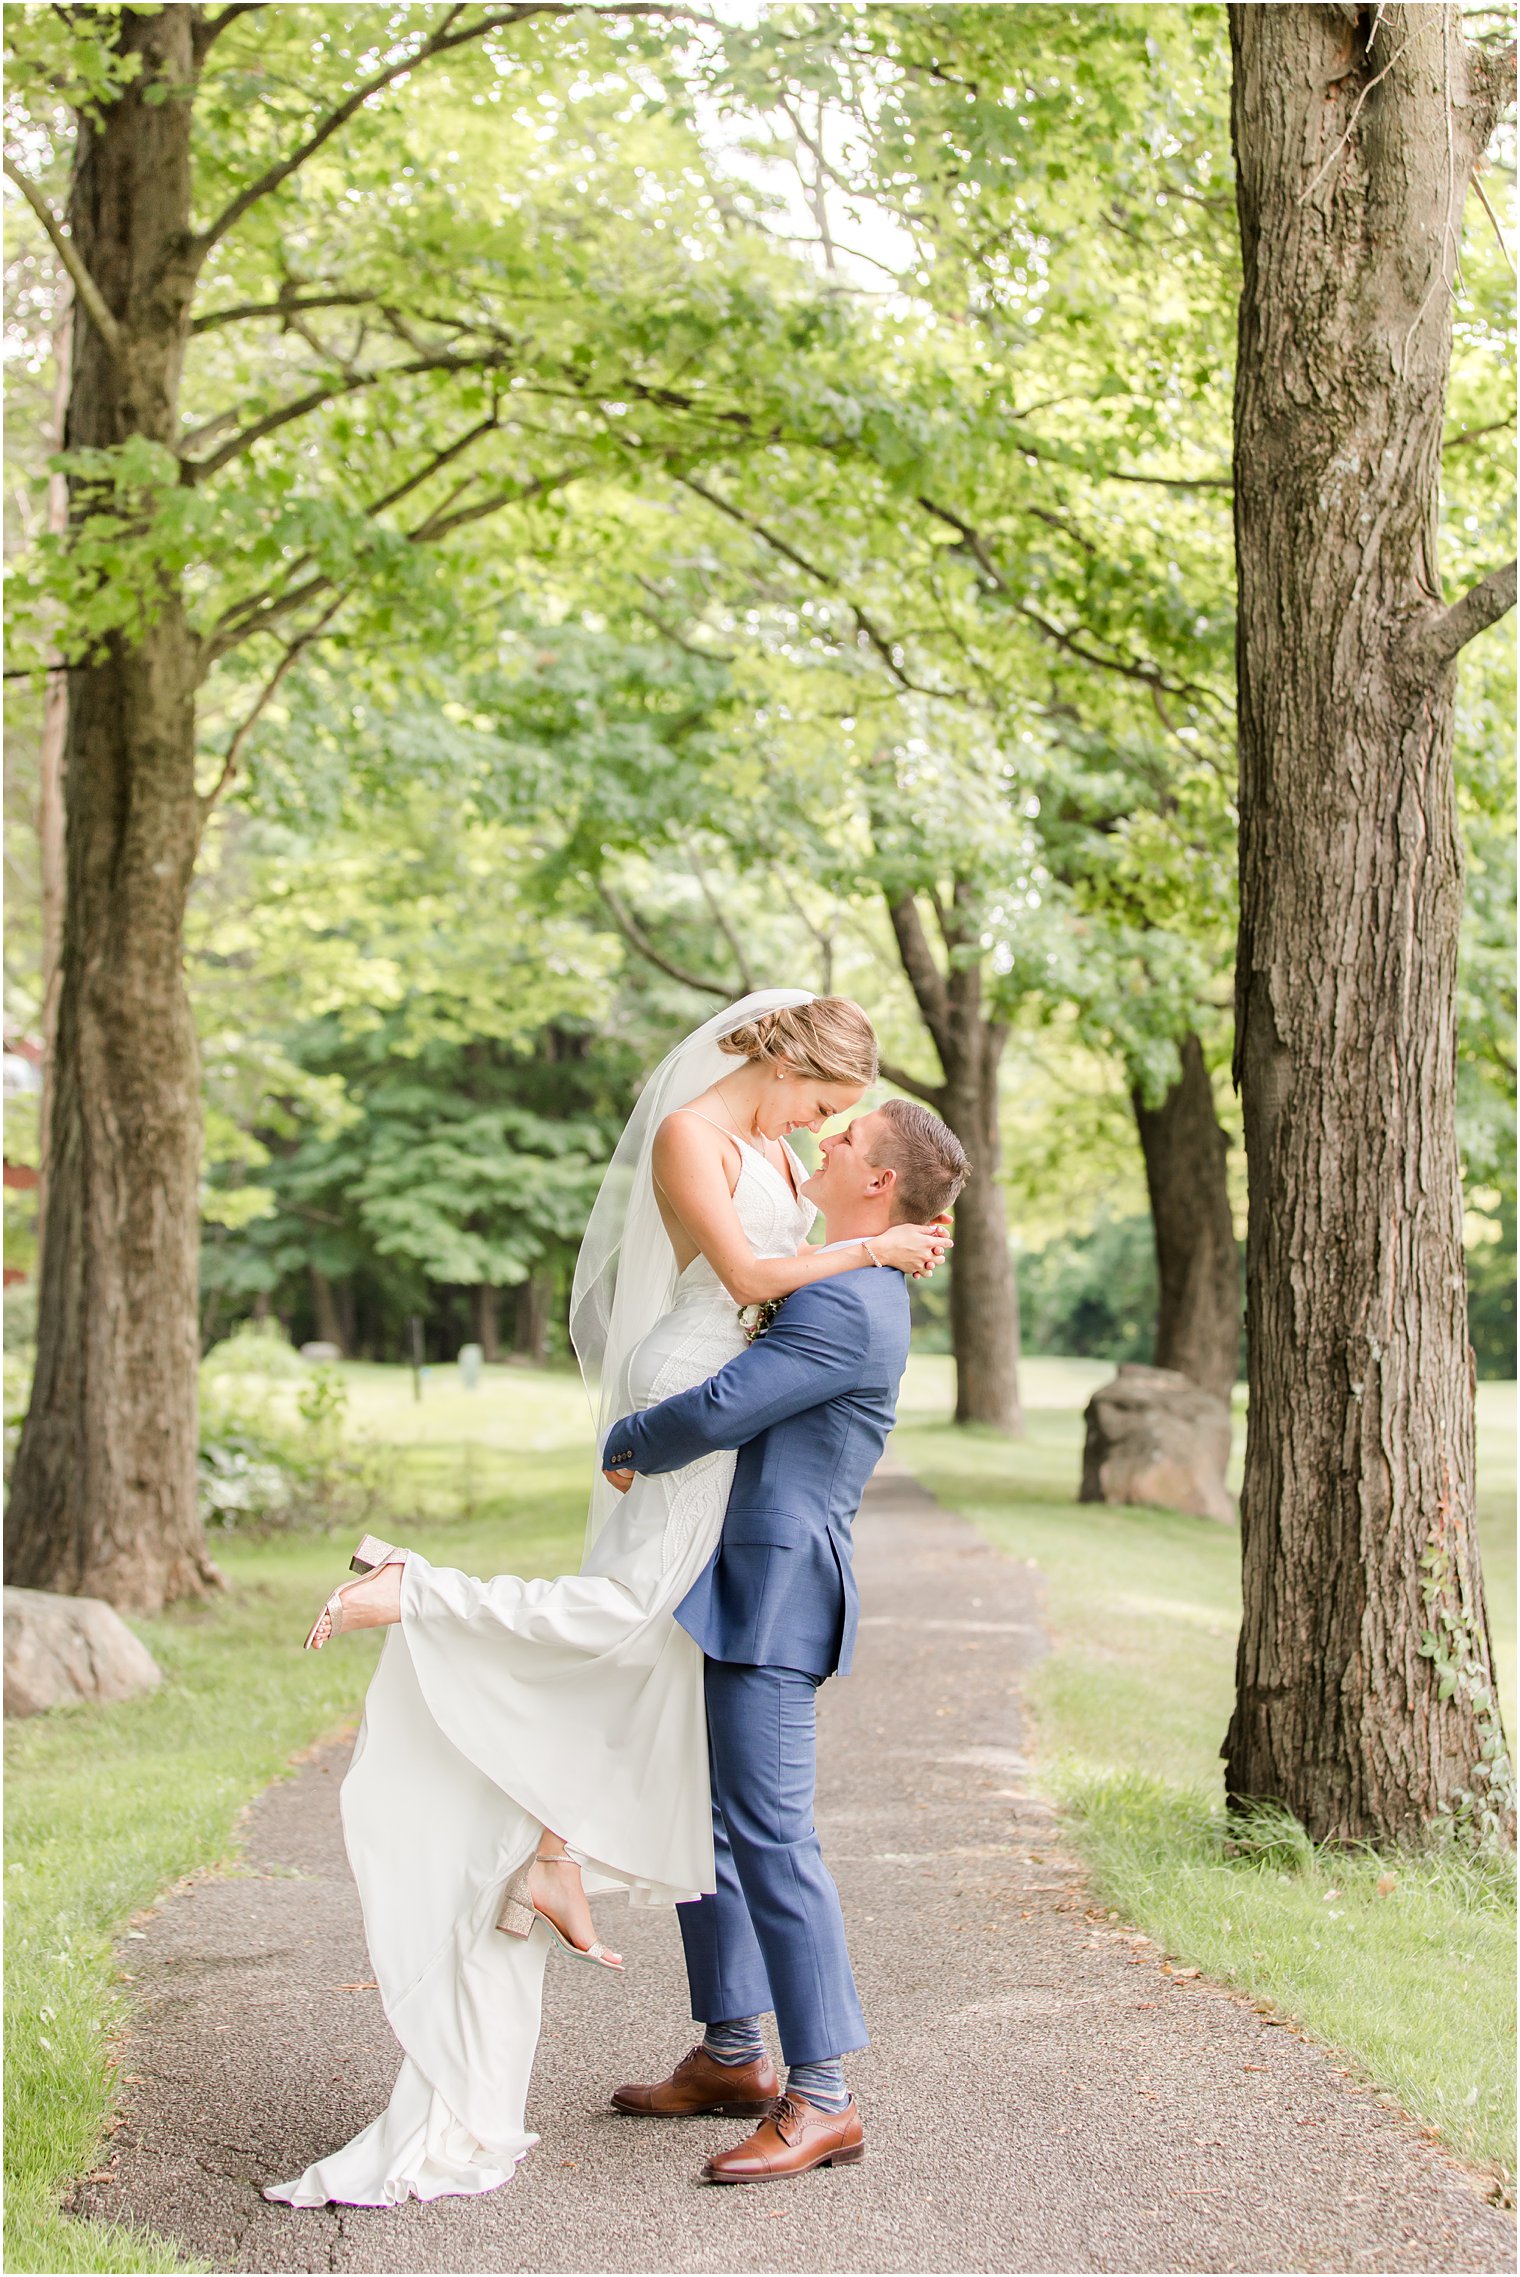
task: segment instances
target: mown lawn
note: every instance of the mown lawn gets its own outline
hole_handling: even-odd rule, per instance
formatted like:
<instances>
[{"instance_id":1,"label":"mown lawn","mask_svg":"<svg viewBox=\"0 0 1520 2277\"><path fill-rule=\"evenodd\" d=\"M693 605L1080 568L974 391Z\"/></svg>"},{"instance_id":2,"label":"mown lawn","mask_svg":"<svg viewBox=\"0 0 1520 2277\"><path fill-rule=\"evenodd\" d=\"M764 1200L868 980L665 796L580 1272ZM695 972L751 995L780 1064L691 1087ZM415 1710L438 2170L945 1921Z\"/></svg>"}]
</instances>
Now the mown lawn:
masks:
<instances>
[{"instance_id":1,"label":"mown lawn","mask_svg":"<svg viewBox=\"0 0 1520 2277\"><path fill-rule=\"evenodd\" d=\"M1035 1561L1043 1577L1054 1651L1035 1673L1029 1694L1041 1783L1072 1812L1090 1869L1107 1900L1176 1955L1267 2000L1311 2035L1343 2051L1462 2155L1513 2172L1515 2112L1514 1899L1512 1874L1475 1869L1454 1855L1396 1859L1318 1856L1291 1837L1260 1861L1224 1855L1218 1752L1230 1712L1238 1602L1238 1543L1233 1529L1175 1514L1077 1504L1082 1400L1103 1372L1072 1361L1028 1364L1028 1434L1021 1443L945 1426L936 1364L921 1362L911 1379L896 1453L943 1501L975 1520L1009 1554ZM1480 1391L1480 1519L1507 1731L1515 1733L1514 1388L1487 1384Z\"/></svg>"},{"instance_id":2,"label":"mown lawn","mask_svg":"<svg viewBox=\"0 0 1520 2277\"><path fill-rule=\"evenodd\" d=\"M897 1451L938 1494L1044 1573L1055 1650L1033 1682L1040 1778L1075 1813L1092 1868L1114 1904L1178 1954L1258 1992L1352 2058L1468 2156L1507 2162L1513 2103L1512 1914L1504 1891L1455 1866L1401 1865L1392 1895L1376 1895L1380 1864L1291 1857L1250 1869L1218 1852L1216 1752L1228 1712L1236 1597L1234 1533L1170 1514L1085 1509L1074 1502L1083 1399L1106 1370L1076 1361L1029 1363L1030 1433L1020 1444L945 1427L949 1363L929 1357L911 1364ZM230 1588L215 1602L136 1625L166 1674L153 1698L109 1709L69 1710L8 1728L6 2268L18 2271L150 2271L180 2266L159 2240L59 2215L59 2190L101 2158L114 2092L113 2042L130 1998L131 1917L186 1875L226 1865L239 1812L299 1752L356 1715L376 1646L363 1636L311 1657L299 1645L323 1594L343 1574L349 1539L299 1535L217 1544ZM550 1573L578 1563L590 1447L589 1417L578 1381L565 1371L491 1370L473 1394L448 1369L430 1372L420 1405L403 1369L347 1366L350 1432L381 1448L394 1532L437 1561L473 1569ZM1501 1519L1514 1464L1512 1406L1484 1387L1483 1470L1491 1602L1506 1682L1514 1679L1513 1540Z\"/></svg>"}]
</instances>

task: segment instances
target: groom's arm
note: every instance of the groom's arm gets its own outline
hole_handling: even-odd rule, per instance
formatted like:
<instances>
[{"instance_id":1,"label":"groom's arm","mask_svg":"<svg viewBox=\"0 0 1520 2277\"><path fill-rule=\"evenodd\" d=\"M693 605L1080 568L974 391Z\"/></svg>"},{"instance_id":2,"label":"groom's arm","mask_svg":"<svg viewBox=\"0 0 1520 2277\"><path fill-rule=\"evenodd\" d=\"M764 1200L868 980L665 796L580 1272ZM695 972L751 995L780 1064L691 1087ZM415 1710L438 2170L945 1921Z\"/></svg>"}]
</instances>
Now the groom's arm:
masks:
<instances>
[{"instance_id":1,"label":"groom's arm","mask_svg":"<svg viewBox=\"0 0 1520 2277\"><path fill-rule=\"evenodd\" d=\"M859 1381L869 1344L869 1322L863 1297L839 1279L813 1285L790 1295L768 1331L704 1382L615 1424L603 1451L603 1468L649 1474L676 1470L710 1452L740 1447L775 1424L854 1388Z\"/></svg>"}]
</instances>

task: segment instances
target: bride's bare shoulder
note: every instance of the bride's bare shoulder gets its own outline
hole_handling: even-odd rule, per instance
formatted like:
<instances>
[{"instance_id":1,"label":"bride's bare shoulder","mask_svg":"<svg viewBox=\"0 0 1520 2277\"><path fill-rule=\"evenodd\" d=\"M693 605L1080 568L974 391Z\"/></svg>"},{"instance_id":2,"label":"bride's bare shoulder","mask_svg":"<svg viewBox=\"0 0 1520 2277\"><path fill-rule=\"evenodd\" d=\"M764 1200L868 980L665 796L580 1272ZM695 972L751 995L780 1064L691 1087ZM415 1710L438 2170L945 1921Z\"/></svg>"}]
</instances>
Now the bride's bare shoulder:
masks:
<instances>
[{"instance_id":1,"label":"bride's bare shoulder","mask_svg":"<svg viewBox=\"0 0 1520 2277\"><path fill-rule=\"evenodd\" d=\"M690 1105L669 1111L657 1126L653 1148L653 1160L656 1177L668 1188L672 1180L679 1180L720 1165L727 1175L728 1158L736 1153L736 1142L716 1121L703 1114L698 1106Z\"/></svg>"}]
</instances>

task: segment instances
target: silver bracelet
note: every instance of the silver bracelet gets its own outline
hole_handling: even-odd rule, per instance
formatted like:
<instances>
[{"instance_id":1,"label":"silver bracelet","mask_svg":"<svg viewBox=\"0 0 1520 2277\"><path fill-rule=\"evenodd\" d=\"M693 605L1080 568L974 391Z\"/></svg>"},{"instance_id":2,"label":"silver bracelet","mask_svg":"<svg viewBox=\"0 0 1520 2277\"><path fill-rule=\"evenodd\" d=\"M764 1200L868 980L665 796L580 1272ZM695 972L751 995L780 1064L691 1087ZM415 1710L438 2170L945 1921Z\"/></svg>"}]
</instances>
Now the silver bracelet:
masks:
<instances>
[{"instance_id":1,"label":"silver bracelet","mask_svg":"<svg viewBox=\"0 0 1520 2277\"><path fill-rule=\"evenodd\" d=\"M861 1244L873 1266L880 1268L881 1260L877 1256L870 1242L861 1237Z\"/></svg>"}]
</instances>

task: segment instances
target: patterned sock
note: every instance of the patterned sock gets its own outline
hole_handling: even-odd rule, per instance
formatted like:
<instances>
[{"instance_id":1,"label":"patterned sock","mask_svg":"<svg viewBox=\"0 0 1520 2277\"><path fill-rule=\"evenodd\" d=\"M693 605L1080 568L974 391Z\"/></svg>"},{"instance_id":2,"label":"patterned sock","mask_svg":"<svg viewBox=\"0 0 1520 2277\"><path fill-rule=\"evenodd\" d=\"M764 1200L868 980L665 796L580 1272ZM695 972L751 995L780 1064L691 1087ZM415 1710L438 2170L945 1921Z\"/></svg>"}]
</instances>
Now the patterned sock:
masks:
<instances>
[{"instance_id":1,"label":"patterned sock","mask_svg":"<svg viewBox=\"0 0 1520 2277\"><path fill-rule=\"evenodd\" d=\"M804 2098L815 2107L832 2114L843 2113L850 2101L841 2059L833 2058L805 2064L794 2064L789 2067L786 2091Z\"/></svg>"},{"instance_id":2,"label":"patterned sock","mask_svg":"<svg viewBox=\"0 0 1520 2277\"><path fill-rule=\"evenodd\" d=\"M703 2051L717 2062L732 2066L746 2065L763 2058L764 2048L758 2016L706 2023L704 2028Z\"/></svg>"}]
</instances>

